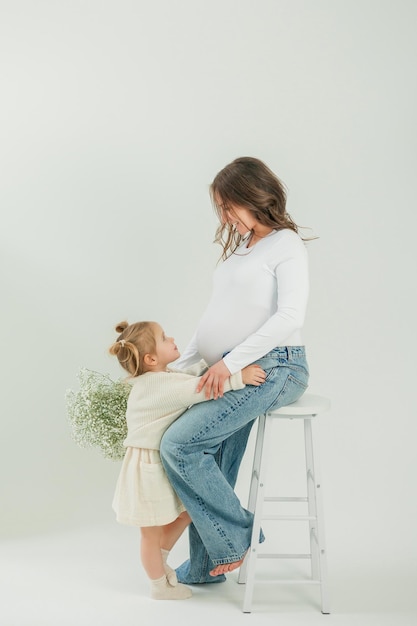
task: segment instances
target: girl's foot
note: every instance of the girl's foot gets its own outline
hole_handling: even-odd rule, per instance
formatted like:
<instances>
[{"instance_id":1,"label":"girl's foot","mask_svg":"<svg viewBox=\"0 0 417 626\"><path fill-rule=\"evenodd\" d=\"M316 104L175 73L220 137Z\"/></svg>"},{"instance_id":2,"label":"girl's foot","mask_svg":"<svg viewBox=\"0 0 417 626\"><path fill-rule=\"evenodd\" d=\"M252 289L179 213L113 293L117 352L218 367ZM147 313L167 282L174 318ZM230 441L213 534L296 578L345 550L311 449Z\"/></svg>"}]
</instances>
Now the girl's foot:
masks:
<instances>
[{"instance_id":1,"label":"girl's foot","mask_svg":"<svg viewBox=\"0 0 417 626\"><path fill-rule=\"evenodd\" d=\"M167 559L169 555L169 550L168 550L161 548L161 551L164 569L169 583L171 586L175 586L178 582L177 577L175 570L170 567L167 563Z\"/></svg>"},{"instance_id":2,"label":"girl's foot","mask_svg":"<svg viewBox=\"0 0 417 626\"><path fill-rule=\"evenodd\" d=\"M191 590L186 586L180 583L174 586L170 585L166 575L165 575L160 578L155 580L151 580L151 598L157 600L171 600L186 599L192 596Z\"/></svg>"}]
</instances>

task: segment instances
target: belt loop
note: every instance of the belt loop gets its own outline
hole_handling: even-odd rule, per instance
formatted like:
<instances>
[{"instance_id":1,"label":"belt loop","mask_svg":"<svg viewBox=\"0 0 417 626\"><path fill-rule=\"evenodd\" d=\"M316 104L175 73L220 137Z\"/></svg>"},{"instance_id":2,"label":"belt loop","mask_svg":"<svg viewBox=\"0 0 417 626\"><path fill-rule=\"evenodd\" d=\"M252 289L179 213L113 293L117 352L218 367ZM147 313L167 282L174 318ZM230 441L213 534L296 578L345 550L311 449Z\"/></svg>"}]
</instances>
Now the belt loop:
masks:
<instances>
[{"instance_id":1,"label":"belt loop","mask_svg":"<svg viewBox=\"0 0 417 626\"><path fill-rule=\"evenodd\" d=\"M290 361L292 359L292 355L291 348L287 346L286 349L287 355L287 359Z\"/></svg>"}]
</instances>

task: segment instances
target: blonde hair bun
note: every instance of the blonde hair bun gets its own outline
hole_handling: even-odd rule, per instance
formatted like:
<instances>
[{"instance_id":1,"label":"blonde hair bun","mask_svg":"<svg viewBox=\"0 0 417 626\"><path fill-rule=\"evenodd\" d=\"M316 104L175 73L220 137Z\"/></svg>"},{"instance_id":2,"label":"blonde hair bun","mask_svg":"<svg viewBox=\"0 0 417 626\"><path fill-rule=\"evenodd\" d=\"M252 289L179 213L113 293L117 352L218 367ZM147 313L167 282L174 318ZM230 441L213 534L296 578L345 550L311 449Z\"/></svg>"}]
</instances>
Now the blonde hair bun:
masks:
<instances>
[{"instance_id":1,"label":"blonde hair bun","mask_svg":"<svg viewBox=\"0 0 417 626\"><path fill-rule=\"evenodd\" d=\"M139 322L129 325L127 321L123 321L115 326L115 330L119 335L116 340L109 348L109 353L117 357L121 366L133 377L140 375L144 372L144 367L143 358L145 354L155 354L156 346L154 327L155 323L149 321Z\"/></svg>"},{"instance_id":2,"label":"blonde hair bun","mask_svg":"<svg viewBox=\"0 0 417 626\"><path fill-rule=\"evenodd\" d=\"M127 321L121 321L115 328L116 332L121 333L126 329L129 325Z\"/></svg>"}]
</instances>

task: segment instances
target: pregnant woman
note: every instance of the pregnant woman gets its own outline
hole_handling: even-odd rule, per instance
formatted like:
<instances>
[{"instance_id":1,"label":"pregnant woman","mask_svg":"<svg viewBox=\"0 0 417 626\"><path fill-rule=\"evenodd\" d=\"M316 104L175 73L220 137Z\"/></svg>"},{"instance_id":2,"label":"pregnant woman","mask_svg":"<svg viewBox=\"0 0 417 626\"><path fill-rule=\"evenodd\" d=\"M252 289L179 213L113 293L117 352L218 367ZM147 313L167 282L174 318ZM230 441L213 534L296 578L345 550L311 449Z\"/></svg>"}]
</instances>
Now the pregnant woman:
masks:
<instances>
[{"instance_id":1,"label":"pregnant woman","mask_svg":"<svg viewBox=\"0 0 417 626\"><path fill-rule=\"evenodd\" d=\"M297 227L286 211L286 194L281 181L262 161L247 156L235 160L218 173L209 189L220 222L215 238L223 247L222 261L215 270L212 296L190 343L175 366L184 369L203 358L210 366L200 381L197 391L204 389L207 396L215 398L192 407L167 429L161 443L161 458L171 483L191 516L192 523L189 530L190 558L177 569L178 580L190 584L224 581L226 574L240 566L250 543L253 515L242 506L234 491L238 471L252 426L257 416L267 411L296 401L305 391L308 381L308 367L301 334L308 296L308 266L306 249ZM268 374L262 386L251 386L224 394L224 381L250 363L257 363Z\"/></svg>"}]
</instances>

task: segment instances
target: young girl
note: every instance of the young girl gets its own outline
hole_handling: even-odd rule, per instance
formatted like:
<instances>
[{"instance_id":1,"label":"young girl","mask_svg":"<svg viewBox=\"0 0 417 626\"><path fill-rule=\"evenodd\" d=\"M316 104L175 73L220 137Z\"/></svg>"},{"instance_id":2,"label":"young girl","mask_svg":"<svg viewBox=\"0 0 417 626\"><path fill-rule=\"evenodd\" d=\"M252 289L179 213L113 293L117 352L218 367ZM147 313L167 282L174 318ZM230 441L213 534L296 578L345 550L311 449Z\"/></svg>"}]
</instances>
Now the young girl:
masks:
<instances>
[{"instance_id":1,"label":"young girl","mask_svg":"<svg viewBox=\"0 0 417 626\"><path fill-rule=\"evenodd\" d=\"M202 360L186 373L167 368L168 364L176 360L180 355L173 338L166 336L160 325L154 322L140 322L130 325L125 321L115 326L119 336L109 350L112 355L116 355L121 365L131 375L133 385L128 399L126 416L128 431L124 444L127 448L116 487L113 504L119 522L141 527L141 561L151 582L151 597L155 599L185 599L192 595L191 590L177 581L175 571L166 564L169 552L191 520L182 503L170 485L161 463L159 452L160 440L167 427L191 405L207 400L204 392L195 392L199 379L195 376L202 373L207 366ZM224 391L242 389L247 384L258 386L264 382L265 374L260 367L250 365L229 378Z\"/></svg>"}]
</instances>

